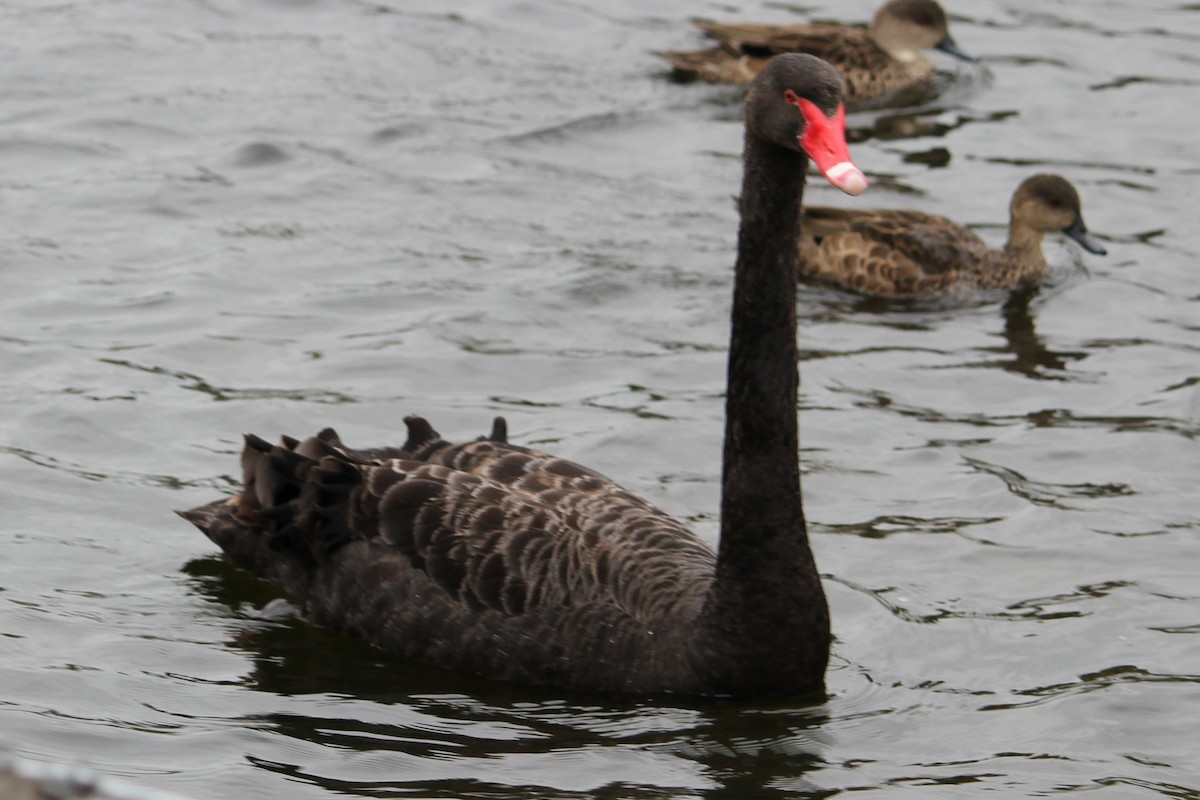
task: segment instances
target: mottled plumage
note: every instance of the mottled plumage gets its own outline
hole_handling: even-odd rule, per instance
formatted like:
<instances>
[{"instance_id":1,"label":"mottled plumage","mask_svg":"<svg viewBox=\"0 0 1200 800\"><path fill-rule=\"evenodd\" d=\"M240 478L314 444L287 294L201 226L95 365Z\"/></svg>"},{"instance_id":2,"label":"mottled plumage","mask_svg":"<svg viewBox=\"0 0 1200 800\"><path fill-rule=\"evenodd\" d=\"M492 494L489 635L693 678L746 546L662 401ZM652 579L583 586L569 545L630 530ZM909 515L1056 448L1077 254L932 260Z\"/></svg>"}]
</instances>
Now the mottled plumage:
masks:
<instances>
[{"instance_id":1,"label":"mottled plumage","mask_svg":"<svg viewBox=\"0 0 1200 800\"><path fill-rule=\"evenodd\" d=\"M665 625L675 614L696 615L711 581L715 554L674 520L592 470L542 453L485 439L455 446L441 440L423 418L408 418L410 438L399 451L357 453L343 446L331 429L301 443L290 440L275 446L249 436L243 459L245 489L231 501L210 504L187 514L238 564L280 584L310 620L352 633L388 650L435 663L452 663L462 651L471 651L472 672L518 681L534 670L545 684L568 682L569 666L559 660L618 659L634 672L663 668L646 663L660 652L643 644L648 637L671 637ZM569 649L560 641L563 628L573 631Z\"/></svg>"},{"instance_id":2,"label":"mottled plumage","mask_svg":"<svg viewBox=\"0 0 1200 800\"><path fill-rule=\"evenodd\" d=\"M1010 225L1007 243L1002 249L991 249L972 231L943 217L912 210L883 210L806 207L800 249L800 266L803 275L863 294L900 297L930 296L977 290L1028 288L1040 283L1048 266L1042 251L1043 236L1050 232L1062 232L1093 253L1104 254L1106 250L1086 231L1077 192L1069 182L1058 175L1037 175L1025 180L1017 189L1010 204Z\"/></svg>"},{"instance_id":3,"label":"mottled plumage","mask_svg":"<svg viewBox=\"0 0 1200 800\"><path fill-rule=\"evenodd\" d=\"M921 55L919 50L935 48L966 60L974 60L959 49L949 34L945 12L935 0L891 0L880 7L868 28L831 24L781 25L695 22L705 33L719 42L716 46L699 50L660 53L680 75L717 82L743 84L750 82L772 55L788 52L810 53L826 61L839 70L845 82L845 103L856 104L922 82L933 74L933 64Z\"/></svg>"},{"instance_id":4,"label":"mottled plumage","mask_svg":"<svg viewBox=\"0 0 1200 800\"><path fill-rule=\"evenodd\" d=\"M278 446L247 436L241 493L183 513L240 565L281 586L309 620L362 637L377 646L433 664L511 681L613 692L670 692L748 696L796 693L821 688L829 651L828 611L807 538L799 489L795 294L800 201L808 159L802 146L826 154L829 180L856 193L866 184L846 158L838 75L827 65L806 55L782 56L764 70L747 97L746 163L730 347L719 550L717 554L674 519L589 468L507 442L506 425L499 419L489 437L458 445L448 444L420 417L407 418L408 439L402 447L352 451L330 429L302 442L287 437Z\"/></svg>"}]
</instances>

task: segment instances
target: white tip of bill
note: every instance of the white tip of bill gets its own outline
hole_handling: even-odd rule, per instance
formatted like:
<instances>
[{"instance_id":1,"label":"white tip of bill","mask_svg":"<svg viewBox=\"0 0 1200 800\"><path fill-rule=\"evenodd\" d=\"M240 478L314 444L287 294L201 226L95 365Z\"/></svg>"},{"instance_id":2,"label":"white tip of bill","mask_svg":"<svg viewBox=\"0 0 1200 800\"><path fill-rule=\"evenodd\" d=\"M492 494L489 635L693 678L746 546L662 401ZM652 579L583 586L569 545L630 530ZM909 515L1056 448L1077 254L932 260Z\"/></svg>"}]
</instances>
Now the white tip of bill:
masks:
<instances>
[{"instance_id":1,"label":"white tip of bill","mask_svg":"<svg viewBox=\"0 0 1200 800\"><path fill-rule=\"evenodd\" d=\"M852 162L844 161L836 164L827 169L824 173L828 180L834 185L850 195L858 195L867 189L868 182L864 174Z\"/></svg>"}]
</instances>

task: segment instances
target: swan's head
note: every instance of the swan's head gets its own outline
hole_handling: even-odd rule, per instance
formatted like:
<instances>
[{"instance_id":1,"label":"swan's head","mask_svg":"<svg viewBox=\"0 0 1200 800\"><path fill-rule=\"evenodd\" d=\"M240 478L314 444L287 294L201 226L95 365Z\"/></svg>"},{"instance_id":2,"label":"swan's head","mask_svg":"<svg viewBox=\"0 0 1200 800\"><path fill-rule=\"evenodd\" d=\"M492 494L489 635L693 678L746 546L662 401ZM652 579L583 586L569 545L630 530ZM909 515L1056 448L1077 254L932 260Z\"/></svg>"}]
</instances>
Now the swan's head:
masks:
<instances>
[{"instance_id":1,"label":"swan's head","mask_svg":"<svg viewBox=\"0 0 1200 800\"><path fill-rule=\"evenodd\" d=\"M804 152L833 185L852 195L858 195L867 188L867 179L850 158L845 138L845 114L843 102L843 82L838 72L827 63L811 55L791 53L777 56L770 60L752 84L747 97L747 129L749 133L777 145Z\"/></svg>"},{"instance_id":2,"label":"swan's head","mask_svg":"<svg viewBox=\"0 0 1200 800\"><path fill-rule=\"evenodd\" d=\"M1073 185L1062 176L1051 174L1037 174L1023 181L1014 194L1010 207L1010 213L1013 224L1024 225L1041 233L1060 232L1077 242L1088 251L1098 255L1105 255L1107 251L1101 243L1089 233L1083 220L1079 195Z\"/></svg>"}]
</instances>

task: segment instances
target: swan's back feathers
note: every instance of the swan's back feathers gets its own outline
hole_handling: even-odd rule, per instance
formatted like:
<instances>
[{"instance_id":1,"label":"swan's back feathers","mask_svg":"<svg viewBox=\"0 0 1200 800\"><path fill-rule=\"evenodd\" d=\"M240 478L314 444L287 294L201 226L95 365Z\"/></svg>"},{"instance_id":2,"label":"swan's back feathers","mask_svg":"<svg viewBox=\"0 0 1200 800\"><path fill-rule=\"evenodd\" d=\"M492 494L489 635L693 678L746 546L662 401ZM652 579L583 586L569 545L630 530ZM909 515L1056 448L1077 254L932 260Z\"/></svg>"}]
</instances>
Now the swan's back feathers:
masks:
<instances>
[{"instance_id":1,"label":"swan's back feathers","mask_svg":"<svg viewBox=\"0 0 1200 800\"><path fill-rule=\"evenodd\" d=\"M409 438L402 447L352 451L330 429L302 442L286 438L277 446L248 435L243 455L244 489L240 496L185 513L239 564L281 584L309 619L345 628L386 648L447 666L495 675L515 665L494 664L480 649L501 648L504 637L542 635L571 662L588 660L570 648L638 650L628 639L687 624L700 611L716 565L713 552L675 520L591 469L530 449L507 444L502 420L488 437L455 446L442 440L423 418L409 418ZM575 615L593 630L557 635L551 628ZM521 680L571 684L558 673L544 681L522 673ZM621 655L636 672L637 653ZM437 631L428 630L432 619L446 623ZM592 652L593 661L602 665L607 656Z\"/></svg>"}]
</instances>

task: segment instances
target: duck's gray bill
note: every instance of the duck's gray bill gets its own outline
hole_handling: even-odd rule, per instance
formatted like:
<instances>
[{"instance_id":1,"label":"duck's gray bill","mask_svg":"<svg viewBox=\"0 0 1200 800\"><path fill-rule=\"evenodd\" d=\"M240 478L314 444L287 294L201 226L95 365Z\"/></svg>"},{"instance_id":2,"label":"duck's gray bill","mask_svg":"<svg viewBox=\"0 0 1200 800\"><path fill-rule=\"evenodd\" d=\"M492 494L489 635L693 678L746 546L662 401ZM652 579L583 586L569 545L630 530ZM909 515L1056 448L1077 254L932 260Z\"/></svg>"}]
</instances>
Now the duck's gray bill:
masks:
<instances>
[{"instance_id":1,"label":"duck's gray bill","mask_svg":"<svg viewBox=\"0 0 1200 800\"><path fill-rule=\"evenodd\" d=\"M962 60L972 63L978 63L979 59L967 53L961 49L948 33L939 43L935 45L935 49L939 50Z\"/></svg>"},{"instance_id":2,"label":"duck's gray bill","mask_svg":"<svg viewBox=\"0 0 1200 800\"><path fill-rule=\"evenodd\" d=\"M1087 231L1086 227L1081 218L1077 218L1069 227L1063 230L1064 234L1079 244L1085 249L1094 254L1099 255L1106 255L1108 250L1094 237Z\"/></svg>"}]
</instances>

